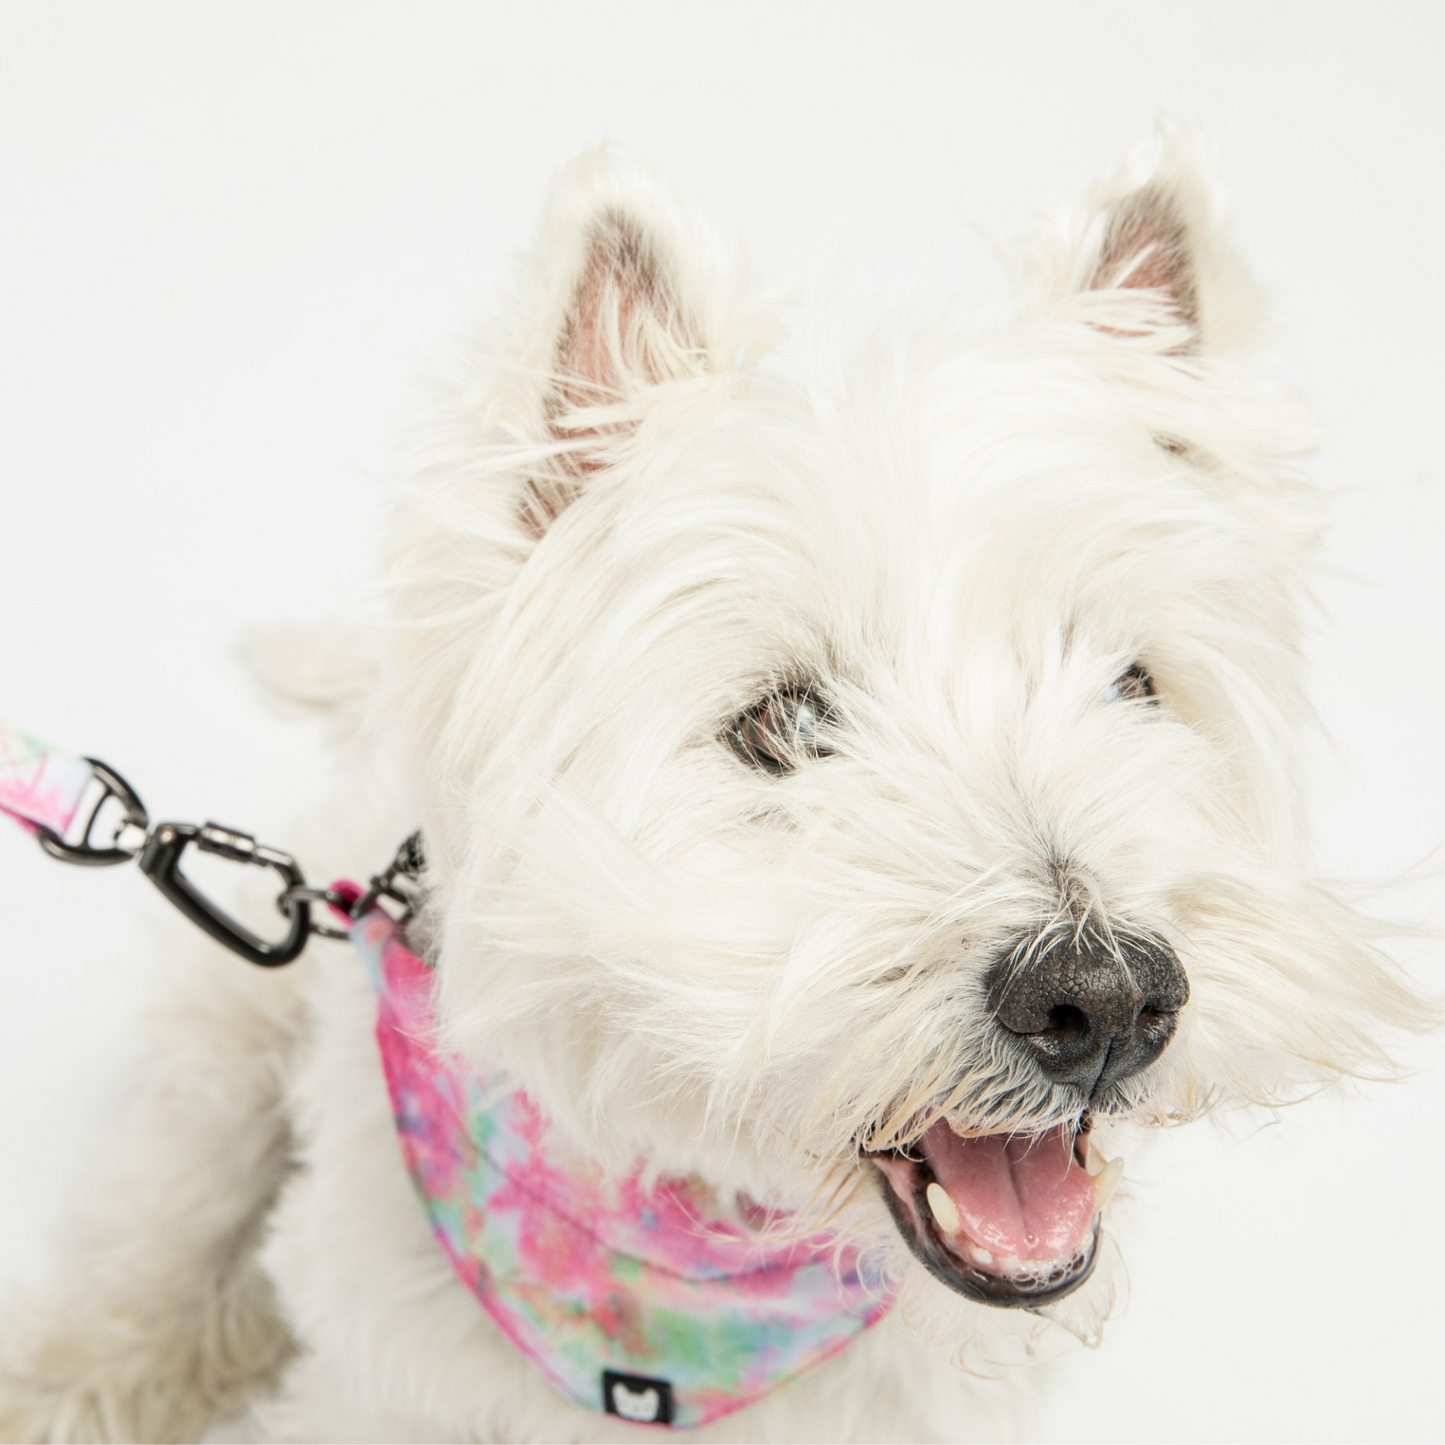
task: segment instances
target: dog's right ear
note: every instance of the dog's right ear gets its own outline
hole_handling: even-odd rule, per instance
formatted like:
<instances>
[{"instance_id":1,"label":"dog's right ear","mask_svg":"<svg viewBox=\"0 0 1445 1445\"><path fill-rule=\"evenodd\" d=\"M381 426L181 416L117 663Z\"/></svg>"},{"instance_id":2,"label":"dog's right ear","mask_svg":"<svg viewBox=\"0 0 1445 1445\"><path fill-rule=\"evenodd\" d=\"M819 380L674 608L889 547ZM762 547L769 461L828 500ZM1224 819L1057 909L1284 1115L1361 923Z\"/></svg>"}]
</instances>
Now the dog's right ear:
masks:
<instances>
[{"instance_id":1,"label":"dog's right ear","mask_svg":"<svg viewBox=\"0 0 1445 1445\"><path fill-rule=\"evenodd\" d=\"M716 236L644 170L600 145L577 158L562 172L554 188L532 264L520 346L523 401L541 442L542 461L532 469L518 506L530 535L540 537L594 473L614 462L655 408L736 369L739 315L737 267Z\"/></svg>"},{"instance_id":2,"label":"dog's right ear","mask_svg":"<svg viewBox=\"0 0 1445 1445\"><path fill-rule=\"evenodd\" d=\"M1259 339L1264 310L1259 289L1228 234L1212 164L1199 137L1163 122L1152 136L1136 147L1123 165L1103 177L1077 206L1071 208L1031 247L1025 279L1026 308L1033 314L1080 322L1131 345L1166 356L1201 356L1246 349Z\"/></svg>"}]
</instances>

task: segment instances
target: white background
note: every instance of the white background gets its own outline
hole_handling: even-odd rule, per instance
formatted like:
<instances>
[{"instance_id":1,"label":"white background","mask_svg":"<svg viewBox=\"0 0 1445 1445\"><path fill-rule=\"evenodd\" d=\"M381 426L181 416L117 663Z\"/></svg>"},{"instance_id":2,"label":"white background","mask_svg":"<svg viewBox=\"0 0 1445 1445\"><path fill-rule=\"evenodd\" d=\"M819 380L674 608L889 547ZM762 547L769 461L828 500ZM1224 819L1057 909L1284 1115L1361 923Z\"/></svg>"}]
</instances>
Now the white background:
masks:
<instances>
[{"instance_id":1,"label":"white background","mask_svg":"<svg viewBox=\"0 0 1445 1445\"><path fill-rule=\"evenodd\" d=\"M652 159L748 245L765 277L791 287L841 268L865 297L1000 290L995 244L1116 159L1162 110L1198 124L1217 142L1242 241L1271 293L1299 380L1326 424L1317 475L1339 495L1315 685L1331 744L1313 744L1322 869L1376 883L1413 870L1378 906L1407 921L1441 923L1438 844L1445 829L1441 442L1442 14L1433 4L478 5L5 5L0 30L0 715L117 764L166 817L226 819L284 845L287 822L328 774L320 736L269 715L255 698L236 649L246 623L344 610L372 573L385 475L431 368L495 299L557 163L603 130ZM1044 1404L1038 1439L1440 1438L1445 1072L1439 1039L1404 1048L1413 1078L1307 1105L1267 1129L1254 1120L1178 1132L1136 1174L1132 1299L1097 1354L1076 1354L1069 1387ZM10 834L0 835L0 1286L31 1269L67 1186L85 1188L87 1152L114 1118L150 958L178 929L135 873L63 870ZM1437 988L1443 949L1427 940L1404 949Z\"/></svg>"}]
</instances>

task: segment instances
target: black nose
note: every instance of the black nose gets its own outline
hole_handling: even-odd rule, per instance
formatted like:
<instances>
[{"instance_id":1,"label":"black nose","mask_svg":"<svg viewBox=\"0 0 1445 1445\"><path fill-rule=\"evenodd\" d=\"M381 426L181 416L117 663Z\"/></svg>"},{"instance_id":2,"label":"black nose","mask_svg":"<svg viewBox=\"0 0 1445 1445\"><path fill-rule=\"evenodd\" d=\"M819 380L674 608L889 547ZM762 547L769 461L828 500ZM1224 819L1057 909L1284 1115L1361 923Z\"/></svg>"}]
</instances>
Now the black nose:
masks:
<instances>
[{"instance_id":1,"label":"black nose","mask_svg":"<svg viewBox=\"0 0 1445 1445\"><path fill-rule=\"evenodd\" d=\"M1050 1081L1076 1085L1090 1094L1141 1071L1158 1058L1174 1034L1178 1013L1190 997L1187 978L1172 950L1158 940L1120 939L1113 942L1066 936L1012 949L1000 960L990 981L989 1003L1000 1025L1018 1038Z\"/></svg>"}]
</instances>

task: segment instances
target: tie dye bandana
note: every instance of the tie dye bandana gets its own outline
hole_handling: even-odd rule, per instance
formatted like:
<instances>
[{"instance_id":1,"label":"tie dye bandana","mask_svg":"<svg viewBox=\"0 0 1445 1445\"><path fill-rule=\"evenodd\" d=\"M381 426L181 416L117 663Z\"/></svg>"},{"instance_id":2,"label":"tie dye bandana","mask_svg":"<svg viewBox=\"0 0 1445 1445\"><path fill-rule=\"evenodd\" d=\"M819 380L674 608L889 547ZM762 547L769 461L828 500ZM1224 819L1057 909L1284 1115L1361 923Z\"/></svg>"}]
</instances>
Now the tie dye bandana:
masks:
<instances>
[{"instance_id":1,"label":"tie dye bandana","mask_svg":"<svg viewBox=\"0 0 1445 1445\"><path fill-rule=\"evenodd\" d=\"M69 829L86 790L95 780L90 765L80 758L58 752L27 733L0 720L0 812L6 813L30 832L41 826L63 836Z\"/></svg>"},{"instance_id":2,"label":"tie dye bandana","mask_svg":"<svg viewBox=\"0 0 1445 1445\"><path fill-rule=\"evenodd\" d=\"M377 908L356 921L351 934L378 994L377 1038L403 1153L436 1237L454 1268L496 1324L566 1398L580 1406L638 1421L682 1428L701 1425L746 1405L842 1349L886 1313L890 1297L857 1256L823 1236L788 1243L766 1237L744 1212L729 1212L697 1179L612 1179L565 1141L523 1094L432 1049L431 972L402 942L393 919Z\"/></svg>"}]
</instances>

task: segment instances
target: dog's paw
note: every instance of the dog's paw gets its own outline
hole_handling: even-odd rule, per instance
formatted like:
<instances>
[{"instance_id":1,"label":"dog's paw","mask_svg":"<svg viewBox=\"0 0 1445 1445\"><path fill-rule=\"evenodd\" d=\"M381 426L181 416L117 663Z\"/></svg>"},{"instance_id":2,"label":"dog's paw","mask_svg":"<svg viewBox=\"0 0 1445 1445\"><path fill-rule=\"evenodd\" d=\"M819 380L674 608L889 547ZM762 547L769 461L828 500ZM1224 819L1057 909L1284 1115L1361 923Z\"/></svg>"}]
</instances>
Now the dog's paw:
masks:
<instances>
[{"instance_id":1,"label":"dog's paw","mask_svg":"<svg viewBox=\"0 0 1445 1445\"><path fill-rule=\"evenodd\" d=\"M274 1312L269 1283L250 1269L224 1286L206 1310L175 1308L155 1296L118 1308L112 1299L41 1301L34 1295L10 1301L0 1341L0 1442L186 1441L199 1439L213 1421L239 1411L257 1388L273 1382L291 1352L291 1343Z\"/></svg>"}]
</instances>

